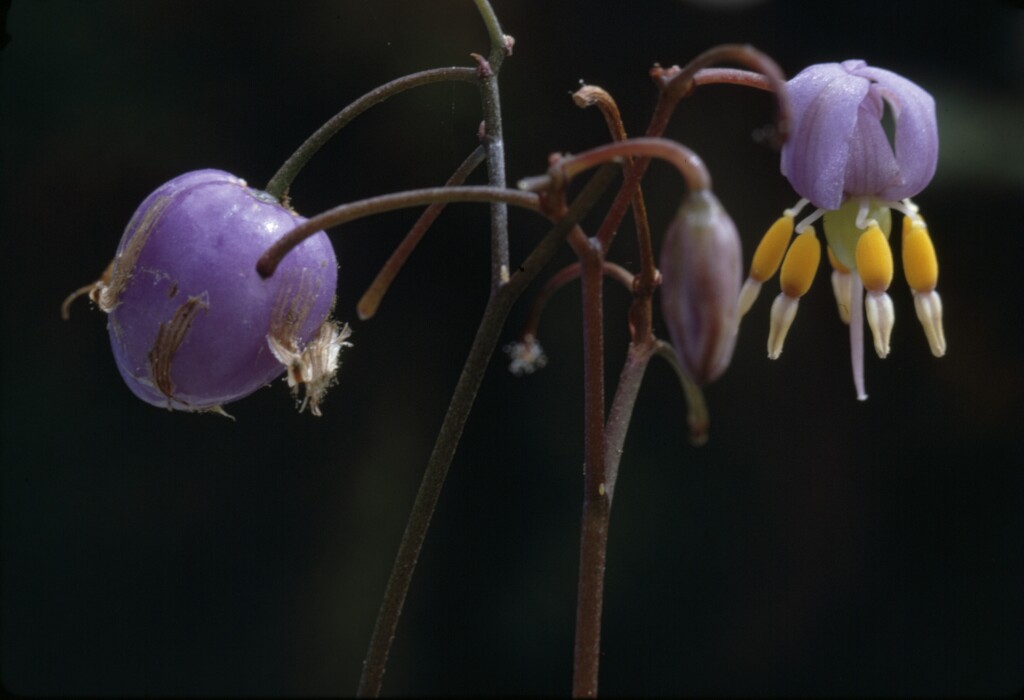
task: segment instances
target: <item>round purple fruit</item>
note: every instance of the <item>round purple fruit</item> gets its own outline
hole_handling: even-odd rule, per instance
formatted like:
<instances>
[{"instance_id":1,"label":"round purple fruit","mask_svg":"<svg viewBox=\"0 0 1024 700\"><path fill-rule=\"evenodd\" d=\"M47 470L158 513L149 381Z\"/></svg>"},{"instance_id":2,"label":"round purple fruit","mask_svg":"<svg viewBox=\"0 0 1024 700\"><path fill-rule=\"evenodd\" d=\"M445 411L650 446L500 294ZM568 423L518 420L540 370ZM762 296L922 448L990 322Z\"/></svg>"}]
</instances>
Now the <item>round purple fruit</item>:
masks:
<instances>
[{"instance_id":1,"label":"round purple fruit","mask_svg":"<svg viewBox=\"0 0 1024 700\"><path fill-rule=\"evenodd\" d=\"M263 251L281 236L305 220L265 193L249 187L239 178L215 169L186 173L164 184L147 197L129 222L107 275L90 290L90 295L109 316L108 328L117 367L131 390L143 400L157 406L186 411L222 410L220 406L250 394L286 372L291 387L305 386L305 404L319 416L319 404L337 369L339 352L350 332L330 320L337 282L337 264L332 245L323 231L305 241L287 256L270 279L261 279L255 265Z\"/></svg>"}]
</instances>

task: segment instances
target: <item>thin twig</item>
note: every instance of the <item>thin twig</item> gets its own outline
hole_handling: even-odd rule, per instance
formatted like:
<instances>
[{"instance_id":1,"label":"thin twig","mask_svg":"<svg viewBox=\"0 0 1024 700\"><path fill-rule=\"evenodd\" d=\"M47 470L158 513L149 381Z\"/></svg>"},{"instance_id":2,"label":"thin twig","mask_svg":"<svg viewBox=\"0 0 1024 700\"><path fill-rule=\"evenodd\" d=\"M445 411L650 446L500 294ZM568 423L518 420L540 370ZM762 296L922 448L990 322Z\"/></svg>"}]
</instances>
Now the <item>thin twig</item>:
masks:
<instances>
[{"instance_id":1,"label":"thin twig","mask_svg":"<svg viewBox=\"0 0 1024 700\"><path fill-rule=\"evenodd\" d=\"M257 271L264 278L270 277L287 254L306 239L325 229L368 216L398 209L440 203L465 202L487 202L500 201L531 210L538 211L539 199L536 195L520 191L483 186L462 186L458 187L440 187L412 190L382 195L338 206L310 218L280 238L265 251L257 263Z\"/></svg>"},{"instance_id":2,"label":"thin twig","mask_svg":"<svg viewBox=\"0 0 1024 700\"><path fill-rule=\"evenodd\" d=\"M436 202L427 207L399 245L385 263L357 304L356 308L360 320L366 320L373 317L392 282L424 235L446 206L444 202ZM482 146L478 146L455 171L445 184L446 188L462 185L475 168L479 166L485 158L485 151Z\"/></svg>"},{"instance_id":3,"label":"thin twig","mask_svg":"<svg viewBox=\"0 0 1024 700\"><path fill-rule=\"evenodd\" d=\"M402 77L375 88L350 104L330 119L307 139L286 161L269 181L265 191L278 199L283 199L296 176L317 151L342 128L358 115L375 105L406 90L433 83L449 81L457 81L474 83L478 81L477 70L467 67L443 67L423 71Z\"/></svg>"}]
</instances>

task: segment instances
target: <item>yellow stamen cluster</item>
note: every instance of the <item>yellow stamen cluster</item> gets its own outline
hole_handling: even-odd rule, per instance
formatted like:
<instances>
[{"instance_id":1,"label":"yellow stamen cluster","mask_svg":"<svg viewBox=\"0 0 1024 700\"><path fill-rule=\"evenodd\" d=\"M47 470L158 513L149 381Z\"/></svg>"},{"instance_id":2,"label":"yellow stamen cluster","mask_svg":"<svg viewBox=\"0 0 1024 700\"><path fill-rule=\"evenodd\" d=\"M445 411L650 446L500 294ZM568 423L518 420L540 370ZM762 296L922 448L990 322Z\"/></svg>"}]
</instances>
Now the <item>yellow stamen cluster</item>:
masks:
<instances>
[{"instance_id":1,"label":"yellow stamen cluster","mask_svg":"<svg viewBox=\"0 0 1024 700\"><path fill-rule=\"evenodd\" d=\"M893 253L888 242L889 210L886 204L861 204L854 229L854 217L858 204L850 202L850 214L844 215L843 210L826 214L826 230L829 240L827 252L832 269L832 285L841 319L849 325L852 305L853 273L857 274L865 289L864 306L866 319L872 332L875 350L883 358L889 354L891 333L894 325L893 303L887 292L894 275ZM768 349L769 358L776 359L781 354L785 338L794 320L800 299L809 289L820 262L821 248L813 227L804 223L794 239L794 210L788 210L766 232L755 252L748 277L741 290L739 308L741 316L749 310L758 296L761 286L781 268L780 279L781 292L772 304ZM943 356L946 347L942 324L942 304L935 287L938 277L937 258L925 224L911 201L905 199L903 206L891 205L904 212L902 240L902 261L907 281L914 293L916 310L934 355ZM845 215L848 228L836 232L828 228L837 219L842 227Z\"/></svg>"}]
</instances>

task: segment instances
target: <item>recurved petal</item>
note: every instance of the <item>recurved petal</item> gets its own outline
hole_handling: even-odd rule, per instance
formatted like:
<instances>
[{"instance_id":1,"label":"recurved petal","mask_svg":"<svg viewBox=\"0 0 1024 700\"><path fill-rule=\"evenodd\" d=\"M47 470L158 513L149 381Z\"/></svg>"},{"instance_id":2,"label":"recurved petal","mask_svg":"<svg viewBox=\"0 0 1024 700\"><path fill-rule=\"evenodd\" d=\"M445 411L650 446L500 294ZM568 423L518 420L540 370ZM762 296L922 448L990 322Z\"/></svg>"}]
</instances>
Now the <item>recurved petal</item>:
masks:
<instances>
[{"instance_id":1,"label":"recurved petal","mask_svg":"<svg viewBox=\"0 0 1024 700\"><path fill-rule=\"evenodd\" d=\"M897 200L916 195L929 183L935 173L938 156L938 132L934 99L929 93L915 83L888 70L864 66L854 70L857 75L874 81L871 90L879 93L892 107L895 124L895 158L901 174L897 180L876 195L883 199Z\"/></svg>"},{"instance_id":2,"label":"recurved petal","mask_svg":"<svg viewBox=\"0 0 1024 700\"><path fill-rule=\"evenodd\" d=\"M850 67L859 68L863 63L849 61L844 64L821 64L808 67L787 83L787 93L793 113L793 122L789 138L782 150L781 169L797 192L818 207L831 210L837 209L842 202L847 165L850 155L850 141L856 127L860 105L868 94L870 83L868 79L851 73Z\"/></svg>"}]
</instances>

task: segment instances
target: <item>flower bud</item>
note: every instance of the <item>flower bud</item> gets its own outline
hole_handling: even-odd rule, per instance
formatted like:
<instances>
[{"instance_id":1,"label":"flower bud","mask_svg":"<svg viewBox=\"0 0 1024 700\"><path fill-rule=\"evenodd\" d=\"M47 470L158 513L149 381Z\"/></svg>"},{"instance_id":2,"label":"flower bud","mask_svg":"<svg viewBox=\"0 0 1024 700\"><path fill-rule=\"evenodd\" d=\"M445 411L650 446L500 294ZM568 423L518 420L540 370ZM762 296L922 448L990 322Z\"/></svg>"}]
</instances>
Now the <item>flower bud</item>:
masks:
<instances>
[{"instance_id":1,"label":"flower bud","mask_svg":"<svg viewBox=\"0 0 1024 700\"><path fill-rule=\"evenodd\" d=\"M660 264L662 276L662 309L675 350L684 369L699 384L706 384L718 378L729 365L735 344L738 319L738 301L742 277L742 259L740 238L730 217L710 190L699 190L688 194L669 228L663 245Z\"/></svg>"}]
</instances>

